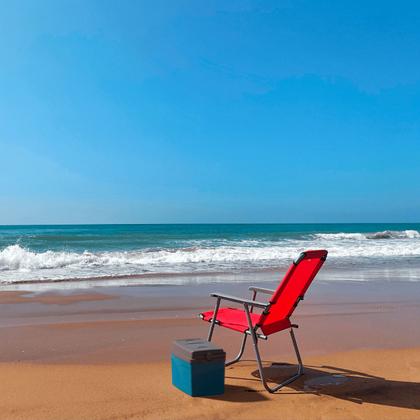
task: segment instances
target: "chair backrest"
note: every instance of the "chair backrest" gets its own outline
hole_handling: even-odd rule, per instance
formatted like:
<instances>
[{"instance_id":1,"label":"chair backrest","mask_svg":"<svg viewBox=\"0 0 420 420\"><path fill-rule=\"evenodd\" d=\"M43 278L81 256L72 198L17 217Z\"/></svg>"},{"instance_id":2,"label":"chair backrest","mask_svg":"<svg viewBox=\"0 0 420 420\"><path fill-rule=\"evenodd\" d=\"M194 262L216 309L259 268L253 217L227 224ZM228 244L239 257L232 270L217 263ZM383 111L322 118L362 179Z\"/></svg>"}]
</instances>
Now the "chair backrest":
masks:
<instances>
[{"instance_id":1,"label":"chair backrest","mask_svg":"<svg viewBox=\"0 0 420 420\"><path fill-rule=\"evenodd\" d=\"M303 298L306 291L326 259L328 251L324 250L310 250L301 253L297 259L292 264L285 275L282 281L270 299L270 305L268 309L268 313L263 313L258 323L263 333L267 335L278 331L284 324L284 320L289 318L299 302Z\"/></svg>"}]
</instances>

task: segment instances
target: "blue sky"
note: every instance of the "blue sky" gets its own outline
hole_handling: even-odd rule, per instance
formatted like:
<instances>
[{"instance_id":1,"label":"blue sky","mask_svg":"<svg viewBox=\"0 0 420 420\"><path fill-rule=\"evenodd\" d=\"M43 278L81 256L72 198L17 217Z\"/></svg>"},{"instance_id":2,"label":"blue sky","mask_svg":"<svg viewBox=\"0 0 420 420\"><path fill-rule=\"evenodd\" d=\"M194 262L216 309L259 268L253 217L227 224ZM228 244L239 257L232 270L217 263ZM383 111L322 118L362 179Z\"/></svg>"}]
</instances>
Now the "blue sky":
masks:
<instances>
[{"instance_id":1,"label":"blue sky","mask_svg":"<svg viewBox=\"0 0 420 420\"><path fill-rule=\"evenodd\" d=\"M232 1L0 1L0 224L40 223L307 222L420 221L420 6L418 2Z\"/></svg>"}]
</instances>

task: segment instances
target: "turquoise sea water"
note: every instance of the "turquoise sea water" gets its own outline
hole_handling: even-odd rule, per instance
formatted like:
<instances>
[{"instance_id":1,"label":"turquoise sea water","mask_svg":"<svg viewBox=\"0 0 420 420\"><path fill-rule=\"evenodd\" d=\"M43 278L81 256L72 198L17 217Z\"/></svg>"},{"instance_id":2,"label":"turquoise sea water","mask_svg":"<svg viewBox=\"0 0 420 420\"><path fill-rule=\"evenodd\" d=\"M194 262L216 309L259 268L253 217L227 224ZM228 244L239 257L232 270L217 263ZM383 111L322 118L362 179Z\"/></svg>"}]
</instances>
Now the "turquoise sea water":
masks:
<instances>
[{"instance_id":1,"label":"turquoise sea water","mask_svg":"<svg viewBox=\"0 0 420 420\"><path fill-rule=\"evenodd\" d=\"M226 273L275 269L287 266L300 251L307 249L324 248L329 251L328 266L332 268L409 266L414 271L420 264L420 224L246 224L174 225L83 225L43 226L0 226L0 282L4 284L26 281L47 281L70 279L141 277L149 274L166 276L175 274Z\"/></svg>"}]
</instances>

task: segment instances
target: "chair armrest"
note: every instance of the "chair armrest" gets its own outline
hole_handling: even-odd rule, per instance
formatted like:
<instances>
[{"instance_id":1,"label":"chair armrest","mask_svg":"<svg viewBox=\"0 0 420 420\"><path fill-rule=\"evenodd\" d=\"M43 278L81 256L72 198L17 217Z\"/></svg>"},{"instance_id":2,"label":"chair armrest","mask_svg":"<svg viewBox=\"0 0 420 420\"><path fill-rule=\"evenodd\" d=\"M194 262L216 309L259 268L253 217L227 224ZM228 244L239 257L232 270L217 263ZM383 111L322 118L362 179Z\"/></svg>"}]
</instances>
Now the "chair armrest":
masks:
<instances>
[{"instance_id":1,"label":"chair armrest","mask_svg":"<svg viewBox=\"0 0 420 420\"><path fill-rule=\"evenodd\" d=\"M244 298L227 295L222 294L218 293L211 293L210 296L229 301L239 303L246 304L250 306L253 306L265 309L269 306L269 303L264 303Z\"/></svg>"},{"instance_id":2,"label":"chair armrest","mask_svg":"<svg viewBox=\"0 0 420 420\"><path fill-rule=\"evenodd\" d=\"M249 289L251 291L263 293L272 295L275 291L274 289L262 288L260 287L250 286Z\"/></svg>"}]
</instances>

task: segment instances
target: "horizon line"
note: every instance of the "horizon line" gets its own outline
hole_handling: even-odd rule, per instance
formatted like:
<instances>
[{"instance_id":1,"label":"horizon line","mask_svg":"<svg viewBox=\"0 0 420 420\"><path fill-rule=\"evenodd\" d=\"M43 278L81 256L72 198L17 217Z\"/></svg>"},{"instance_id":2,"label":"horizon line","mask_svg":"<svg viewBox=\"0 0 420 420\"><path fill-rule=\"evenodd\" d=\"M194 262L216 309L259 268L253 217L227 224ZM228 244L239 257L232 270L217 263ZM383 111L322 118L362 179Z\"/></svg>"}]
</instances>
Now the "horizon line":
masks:
<instances>
[{"instance_id":1,"label":"horizon line","mask_svg":"<svg viewBox=\"0 0 420 420\"><path fill-rule=\"evenodd\" d=\"M140 226L157 225L306 225L311 224L316 225L322 224L326 225L343 224L420 224L420 221L412 222L394 222L388 221L384 222L379 222L173 222L145 223L33 223L11 224L0 224L0 227L32 226L116 226Z\"/></svg>"}]
</instances>

